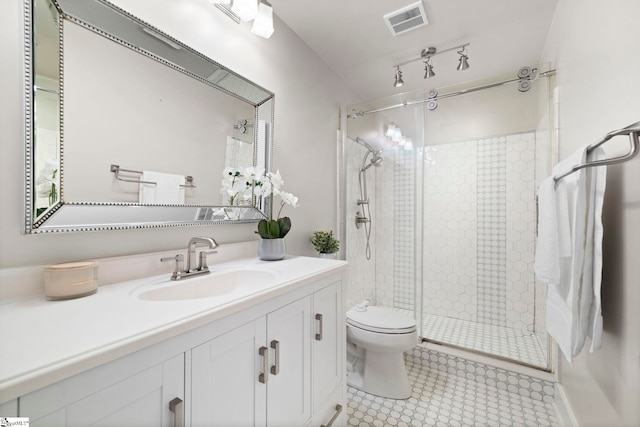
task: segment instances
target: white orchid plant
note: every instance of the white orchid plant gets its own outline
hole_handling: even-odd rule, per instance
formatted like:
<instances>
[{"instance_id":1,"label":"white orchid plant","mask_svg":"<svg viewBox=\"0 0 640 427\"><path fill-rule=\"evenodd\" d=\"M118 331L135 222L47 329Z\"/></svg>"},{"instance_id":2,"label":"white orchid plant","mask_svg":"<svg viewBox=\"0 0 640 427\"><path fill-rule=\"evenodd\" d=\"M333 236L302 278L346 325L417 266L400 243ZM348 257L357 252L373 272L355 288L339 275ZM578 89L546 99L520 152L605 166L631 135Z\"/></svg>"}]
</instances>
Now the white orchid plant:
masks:
<instances>
[{"instance_id":1,"label":"white orchid plant","mask_svg":"<svg viewBox=\"0 0 640 427\"><path fill-rule=\"evenodd\" d=\"M256 233L264 239L284 238L291 228L291 221L289 217L280 217L285 204L297 207L298 198L292 194L281 190L284 183L279 171L265 173L263 168L250 167L244 169L224 168L221 193L228 197L230 205L238 205L249 202L255 197L260 200L260 205L269 200L269 210L267 218L260 221ZM274 196L278 196L281 200L277 215L275 219L273 214L274 208Z\"/></svg>"}]
</instances>

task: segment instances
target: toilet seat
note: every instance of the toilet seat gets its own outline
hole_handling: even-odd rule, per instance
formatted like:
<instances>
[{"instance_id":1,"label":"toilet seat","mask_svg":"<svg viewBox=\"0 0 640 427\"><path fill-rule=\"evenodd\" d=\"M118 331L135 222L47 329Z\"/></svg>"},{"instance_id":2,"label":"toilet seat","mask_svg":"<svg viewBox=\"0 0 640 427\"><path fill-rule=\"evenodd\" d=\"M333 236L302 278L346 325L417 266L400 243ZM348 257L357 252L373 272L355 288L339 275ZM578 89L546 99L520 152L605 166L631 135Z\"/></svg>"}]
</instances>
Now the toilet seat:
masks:
<instances>
[{"instance_id":1,"label":"toilet seat","mask_svg":"<svg viewBox=\"0 0 640 427\"><path fill-rule=\"evenodd\" d=\"M357 328L372 332L386 334L404 334L416 332L416 320L404 314L386 308L380 307L368 306L366 311L358 311L353 308L347 311L346 315L347 319L347 324Z\"/></svg>"}]
</instances>

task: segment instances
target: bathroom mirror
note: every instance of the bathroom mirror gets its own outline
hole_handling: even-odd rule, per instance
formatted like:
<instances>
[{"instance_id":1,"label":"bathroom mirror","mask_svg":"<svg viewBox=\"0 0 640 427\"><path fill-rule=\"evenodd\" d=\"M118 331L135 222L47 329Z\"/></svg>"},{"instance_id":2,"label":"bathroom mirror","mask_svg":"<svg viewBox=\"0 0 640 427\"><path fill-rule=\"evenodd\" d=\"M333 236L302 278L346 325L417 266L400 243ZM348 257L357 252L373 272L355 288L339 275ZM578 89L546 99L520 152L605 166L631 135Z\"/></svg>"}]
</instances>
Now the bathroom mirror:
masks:
<instances>
[{"instance_id":1,"label":"bathroom mirror","mask_svg":"<svg viewBox=\"0 0 640 427\"><path fill-rule=\"evenodd\" d=\"M229 206L229 197L220 193L224 169L254 167L269 169L272 150L274 94L255 84L105 0L25 0L25 170L25 233L37 233L159 227L256 221L263 218L262 207L255 203L239 206Z\"/></svg>"}]
</instances>

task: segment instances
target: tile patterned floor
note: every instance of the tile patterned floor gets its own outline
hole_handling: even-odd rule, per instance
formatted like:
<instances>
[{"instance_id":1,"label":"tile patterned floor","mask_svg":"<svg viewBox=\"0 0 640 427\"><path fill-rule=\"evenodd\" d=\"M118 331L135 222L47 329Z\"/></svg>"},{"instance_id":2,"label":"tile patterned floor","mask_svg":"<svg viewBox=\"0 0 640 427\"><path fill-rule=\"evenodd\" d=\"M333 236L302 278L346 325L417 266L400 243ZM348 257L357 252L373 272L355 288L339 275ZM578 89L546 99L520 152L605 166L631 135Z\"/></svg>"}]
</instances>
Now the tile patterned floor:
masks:
<instances>
[{"instance_id":1,"label":"tile patterned floor","mask_svg":"<svg viewBox=\"0 0 640 427\"><path fill-rule=\"evenodd\" d=\"M423 322L422 336L431 341L447 344L496 356L516 361L536 367L547 368L547 354L546 343L541 343L535 333L519 329L496 326L424 313ZM415 316L413 311L396 308L391 309L404 313L411 317Z\"/></svg>"},{"instance_id":2,"label":"tile patterned floor","mask_svg":"<svg viewBox=\"0 0 640 427\"><path fill-rule=\"evenodd\" d=\"M535 333L520 329L489 325L452 318L430 315L425 313L423 320L424 325L423 332L424 336L431 340L498 356L539 367L546 368L547 364L546 349L539 341Z\"/></svg>"},{"instance_id":3,"label":"tile patterned floor","mask_svg":"<svg viewBox=\"0 0 640 427\"><path fill-rule=\"evenodd\" d=\"M551 402L535 399L489 384L452 373L430 368L407 360L407 367L413 392L412 397L406 400L387 399L371 395L351 387L347 389L348 405L348 426L369 427L380 427L395 426L402 427L439 426L443 427L468 426L558 426L557 419Z\"/></svg>"}]
</instances>

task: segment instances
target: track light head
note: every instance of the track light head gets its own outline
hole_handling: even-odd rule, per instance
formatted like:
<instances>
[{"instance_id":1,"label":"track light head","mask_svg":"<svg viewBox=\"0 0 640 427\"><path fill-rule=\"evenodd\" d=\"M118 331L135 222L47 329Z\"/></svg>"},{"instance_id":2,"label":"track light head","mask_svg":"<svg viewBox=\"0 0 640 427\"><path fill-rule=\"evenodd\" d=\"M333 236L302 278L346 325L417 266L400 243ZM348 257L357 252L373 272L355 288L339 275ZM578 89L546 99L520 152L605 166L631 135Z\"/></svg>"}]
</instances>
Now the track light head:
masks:
<instances>
[{"instance_id":1,"label":"track light head","mask_svg":"<svg viewBox=\"0 0 640 427\"><path fill-rule=\"evenodd\" d=\"M402 73L399 66L397 67L396 68L395 79L394 83L394 87L399 87L403 86L404 82L402 78Z\"/></svg>"},{"instance_id":2,"label":"track light head","mask_svg":"<svg viewBox=\"0 0 640 427\"><path fill-rule=\"evenodd\" d=\"M425 64L425 72L424 79L427 79L435 76L436 75L433 69L433 67L431 63L431 59L430 57L424 62Z\"/></svg>"},{"instance_id":3,"label":"track light head","mask_svg":"<svg viewBox=\"0 0 640 427\"><path fill-rule=\"evenodd\" d=\"M466 54L466 47L463 47L463 49L456 52L460 55L459 62L457 69L459 71L465 70L469 68L468 56Z\"/></svg>"}]
</instances>

